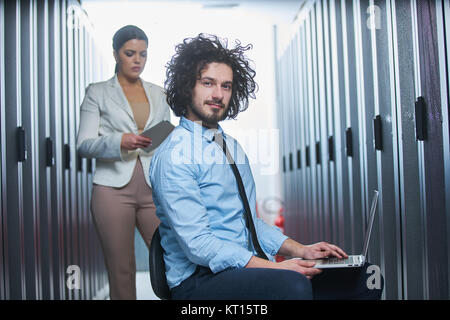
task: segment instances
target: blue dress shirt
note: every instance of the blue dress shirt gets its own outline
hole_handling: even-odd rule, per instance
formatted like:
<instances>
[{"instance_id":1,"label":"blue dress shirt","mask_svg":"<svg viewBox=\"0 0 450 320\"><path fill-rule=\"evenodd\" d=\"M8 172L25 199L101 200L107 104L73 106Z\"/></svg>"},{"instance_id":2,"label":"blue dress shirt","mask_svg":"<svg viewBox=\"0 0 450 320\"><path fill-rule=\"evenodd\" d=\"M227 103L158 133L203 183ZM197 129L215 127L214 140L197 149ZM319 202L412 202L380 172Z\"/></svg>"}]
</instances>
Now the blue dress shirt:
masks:
<instances>
[{"instance_id":1,"label":"blue dress shirt","mask_svg":"<svg viewBox=\"0 0 450 320\"><path fill-rule=\"evenodd\" d=\"M208 267L215 273L231 268L244 268L252 256L256 254L251 242L251 238L245 222L245 213L235 177L223 151L213 140L215 131L222 133L228 148L239 170L247 195L260 244L265 253L274 256L287 238L278 228L267 225L264 221L256 217L256 205L255 186L248 160L243 150L236 140L225 134L220 126L215 130L206 128L181 116L180 123L159 147L153 156L150 167L150 179L153 189L153 199L156 206L156 213L161 221L160 227L161 243L165 251L166 276L170 289L176 286L195 272L197 265Z\"/></svg>"}]
</instances>

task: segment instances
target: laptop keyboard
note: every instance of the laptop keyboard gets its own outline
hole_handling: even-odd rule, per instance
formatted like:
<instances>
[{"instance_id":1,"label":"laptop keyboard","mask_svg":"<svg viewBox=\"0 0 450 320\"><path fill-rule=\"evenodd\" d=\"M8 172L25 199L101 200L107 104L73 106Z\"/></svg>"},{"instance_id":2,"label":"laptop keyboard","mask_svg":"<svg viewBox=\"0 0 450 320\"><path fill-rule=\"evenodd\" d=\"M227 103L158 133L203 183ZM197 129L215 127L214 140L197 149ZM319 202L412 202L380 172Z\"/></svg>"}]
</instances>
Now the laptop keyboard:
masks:
<instances>
[{"instance_id":1,"label":"laptop keyboard","mask_svg":"<svg viewBox=\"0 0 450 320\"><path fill-rule=\"evenodd\" d=\"M354 259L351 257L350 257L346 259L341 259L339 258L334 257L330 258L321 260L321 264L354 264Z\"/></svg>"}]
</instances>

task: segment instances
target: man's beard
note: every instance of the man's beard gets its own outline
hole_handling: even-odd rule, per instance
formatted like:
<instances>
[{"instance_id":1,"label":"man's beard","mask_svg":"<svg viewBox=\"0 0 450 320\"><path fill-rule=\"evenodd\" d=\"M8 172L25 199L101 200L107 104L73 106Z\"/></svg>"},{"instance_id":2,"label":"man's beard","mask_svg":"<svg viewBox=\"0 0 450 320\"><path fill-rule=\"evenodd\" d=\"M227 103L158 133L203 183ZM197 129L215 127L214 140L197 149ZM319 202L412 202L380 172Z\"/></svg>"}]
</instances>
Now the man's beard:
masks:
<instances>
[{"instance_id":1,"label":"man's beard","mask_svg":"<svg viewBox=\"0 0 450 320\"><path fill-rule=\"evenodd\" d=\"M190 106L191 111L196 117L202 121L202 123L209 127L213 127L217 126L217 123L227 118L229 107L225 107L222 102L205 101L202 105L206 105L209 103L217 103L223 106L223 109L218 110L210 109L214 112L210 114L205 114L202 109L197 107L195 104L191 104L191 108ZM222 116L219 112L223 112Z\"/></svg>"}]
</instances>

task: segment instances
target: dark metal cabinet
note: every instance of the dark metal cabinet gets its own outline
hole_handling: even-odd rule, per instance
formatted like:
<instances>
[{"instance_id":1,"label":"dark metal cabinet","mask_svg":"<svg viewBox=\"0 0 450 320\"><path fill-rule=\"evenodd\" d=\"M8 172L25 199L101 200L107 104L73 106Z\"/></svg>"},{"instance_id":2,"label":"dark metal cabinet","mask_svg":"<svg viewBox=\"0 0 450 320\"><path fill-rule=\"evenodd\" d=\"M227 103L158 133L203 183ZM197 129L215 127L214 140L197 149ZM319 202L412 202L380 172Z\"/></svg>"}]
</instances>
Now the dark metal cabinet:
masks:
<instances>
[{"instance_id":1,"label":"dark metal cabinet","mask_svg":"<svg viewBox=\"0 0 450 320\"><path fill-rule=\"evenodd\" d=\"M20 3L5 0L4 7L4 27L10 31L4 33L4 47L4 64L2 68L5 75L4 94L5 108L2 108L4 115L2 126L2 150L2 187L3 195L2 202L4 210L3 217L3 261L5 277L5 299L24 299L26 294L25 282L24 222L23 198L23 161L19 161L19 149L18 145L19 131L22 142L24 137L22 129L21 108L21 93L20 55L16 48L20 48L20 12ZM24 143L20 152L21 160L24 160ZM6 81L6 74L9 79Z\"/></svg>"},{"instance_id":2,"label":"dark metal cabinet","mask_svg":"<svg viewBox=\"0 0 450 320\"><path fill-rule=\"evenodd\" d=\"M439 47L446 44L437 42L437 17L436 4L443 1L431 1L417 0L417 7L418 45L419 51L420 73L420 90L426 104L426 136L424 141L418 143L423 144L424 181L425 217L425 236L427 292L429 298L449 297L448 282L440 279L448 279L449 272L448 259L448 242L444 241L448 238L447 216L446 218L447 208L450 204L445 202L445 170L444 165L448 160L449 154L444 154L444 135L448 137L448 132L443 132L442 110L446 104L442 104L441 81L445 83L446 79L440 79L440 69L446 66L439 63Z\"/></svg>"},{"instance_id":3,"label":"dark metal cabinet","mask_svg":"<svg viewBox=\"0 0 450 320\"><path fill-rule=\"evenodd\" d=\"M426 292L425 261L425 243L424 216L422 211L424 207L423 192L420 187L424 184L422 153L424 148L416 141L416 136L414 108L420 82L418 65L417 28L417 14L415 2L396 1L392 8L393 32L396 43L394 47L394 59L398 76L395 83L396 97L397 139L398 143L399 183L399 208L402 226L402 263L403 295L404 299L422 299L427 298Z\"/></svg>"},{"instance_id":4,"label":"dark metal cabinet","mask_svg":"<svg viewBox=\"0 0 450 320\"><path fill-rule=\"evenodd\" d=\"M2 0L0 4L1 10L0 34L1 158L1 240L0 299L87 299L98 298L107 284L106 272L100 247L90 214L89 204L93 170L91 161L77 161L75 142L79 123L79 109L87 84L104 78L88 21L78 2L53 0L7 1ZM68 268L72 265L80 266L80 290L67 287Z\"/></svg>"},{"instance_id":5,"label":"dark metal cabinet","mask_svg":"<svg viewBox=\"0 0 450 320\"><path fill-rule=\"evenodd\" d=\"M450 115L449 110L450 100L449 96L450 90L450 74L448 73L450 60L450 51L447 46L450 42L450 1L436 1L436 15L437 33L438 45L440 88L441 99L442 121L442 137L444 161L445 196L445 204L446 202L445 212L447 228L447 249L450 250L450 157L448 156L450 153L450 130L449 126L450 120ZM448 262L448 275L450 272L450 254L447 254ZM450 276L448 282L448 288L450 288Z\"/></svg>"},{"instance_id":6,"label":"dark metal cabinet","mask_svg":"<svg viewBox=\"0 0 450 320\"><path fill-rule=\"evenodd\" d=\"M0 210L0 240L2 244L5 242L5 238L4 228L6 221L6 208L4 200L6 198L3 179L6 179L6 172L2 171L4 167L3 162L3 154L5 154L4 146L6 145L4 132L5 122L4 123L5 115L5 108L1 108L0 113L0 157L1 161L0 170L0 201L1 205ZM5 58L4 47L5 46L4 39L4 32L5 28L4 19L4 0L0 0L0 5L0 105L5 106L5 73L3 71ZM6 299L5 286L5 262L3 245L0 245L0 299Z\"/></svg>"},{"instance_id":7,"label":"dark metal cabinet","mask_svg":"<svg viewBox=\"0 0 450 320\"><path fill-rule=\"evenodd\" d=\"M65 299L65 286L64 241L63 190L63 180L64 162L62 152L63 148L62 111L62 53L61 51L63 18L63 14L61 1L56 0L48 1L48 39L49 71L48 75L49 87L49 104L50 112L49 116L50 128L49 136L52 142L50 147L52 147L52 165L47 171L50 170L51 200L51 210L50 214L51 218L51 240L52 264L51 268L54 299Z\"/></svg>"},{"instance_id":8,"label":"dark metal cabinet","mask_svg":"<svg viewBox=\"0 0 450 320\"><path fill-rule=\"evenodd\" d=\"M448 48L450 5L448 1L342 0L309 1L300 13L294 35L280 54L277 83L284 88L279 94L293 94L294 98L281 96L278 101L284 113L280 145L290 146L283 151L283 158L288 159L291 152L298 148L301 165L296 175L282 175L285 181L286 207L290 212L286 214L286 231L300 242L311 243L323 240L335 242L349 252L357 254L361 252L373 190L379 190L380 196L369 251L369 261L379 266L385 278L384 299L447 299L449 295L449 251L450 147L448 101L449 103ZM284 87L297 89L299 93L294 93ZM295 104L295 108L286 105Z\"/></svg>"},{"instance_id":9,"label":"dark metal cabinet","mask_svg":"<svg viewBox=\"0 0 450 320\"><path fill-rule=\"evenodd\" d=\"M53 139L51 133L51 127L53 124L50 120L50 56L49 52L50 48L49 43L49 7L48 1L39 1L37 4L37 85L38 101L37 105L38 123L37 128L38 134L37 141L39 152L37 164L39 193L40 243L41 250L40 255L42 280L41 283L43 299L54 299L53 274L53 269L52 230L52 221L51 217L52 209L52 201L51 196L54 191L51 178L54 161L54 154Z\"/></svg>"}]
</instances>

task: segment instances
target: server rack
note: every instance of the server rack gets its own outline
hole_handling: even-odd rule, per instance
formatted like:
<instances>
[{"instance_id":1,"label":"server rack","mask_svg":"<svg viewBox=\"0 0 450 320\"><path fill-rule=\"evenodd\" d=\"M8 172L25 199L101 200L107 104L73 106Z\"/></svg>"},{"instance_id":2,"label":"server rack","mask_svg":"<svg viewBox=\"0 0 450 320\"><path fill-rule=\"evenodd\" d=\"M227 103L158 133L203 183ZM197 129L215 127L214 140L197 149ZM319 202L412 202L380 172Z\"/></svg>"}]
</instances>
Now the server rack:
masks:
<instances>
[{"instance_id":1,"label":"server rack","mask_svg":"<svg viewBox=\"0 0 450 320\"><path fill-rule=\"evenodd\" d=\"M1 139L1 194L0 299L81 299L104 298L100 295L107 286L107 275L100 247L89 211L93 162L84 160L77 161L75 142L79 121L79 107L88 83L105 78L87 17L77 1L44 0L2 1L0 3L1 12L0 35L0 85L1 107L0 127ZM72 265L78 266L81 272L79 289L68 286L69 275L67 268Z\"/></svg>"},{"instance_id":2,"label":"server rack","mask_svg":"<svg viewBox=\"0 0 450 320\"><path fill-rule=\"evenodd\" d=\"M3 244L5 235L3 225L4 227L4 217L6 214L6 209L5 202L2 200L5 198L4 187L6 177L4 172L0 169L0 202L1 200L0 217L1 226L0 231L0 242ZM4 10L4 0L0 0L0 65L3 69L5 59L4 58ZM5 112L4 108L1 108L0 113L0 150L1 168L5 167L3 154L5 154L5 143L4 124ZM5 299L5 267L3 245L0 247L0 299ZM4 72L0 71L0 105L5 106L5 76Z\"/></svg>"},{"instance_id":3,"label":"server rack","mask_svg":"<svg viewBox=\"0 0 450 320\"><path fill-rule=\"evenodd\" d=\"M440 84L442 115L443 149L444 156L450 154L450 137L447 133L450 131L449 127L450 117L448 107L450 103L449 97L450 87L450 76L448 72L450 57L450 50L448 50L446 44L450 43L450 1L439 1L436 3L437 21L436 20L439 51L439 65L443 67L440 70ZM444 158L445 190L445 200L447 204L450 203L450 159L447 157ZM450 206L446 205L447 229L450 225ZM450 234L447 234L447 245L450 249ZM449 257L449 266L450 264L450 254ZM450 278L449 280L449 288L450 286Z\"/></svg>"},{"instance_id":4,"label":"server rack","mask_svg":"<svg viewBox=\"0 0 450 320\"><path fill-rule=\"evenodd\" d=\"M279 96L281 119L282 158L288 160L294 149L300 165L295 175L286 170L283 176L287 205L286 221L288 234L302 242L310 243L323 240L335 242L349 252L360 253L373 189L379 190L380 194L378 209L369 250L369 260L379 266L385 278L384 299L447 299L449 295L449 250L450 170L448 97L449 85L447 67L449 56L448 44L450 17L450 5L448 0L425 1L421 0L400 1L392 0L311 0L305 5L290 41L280 53L277 66L278 91L281 95L290 94L295 98Z\"/></svg>"}]
</instances>

